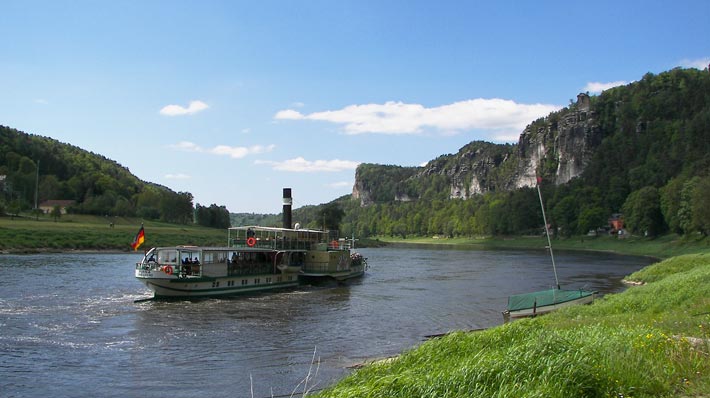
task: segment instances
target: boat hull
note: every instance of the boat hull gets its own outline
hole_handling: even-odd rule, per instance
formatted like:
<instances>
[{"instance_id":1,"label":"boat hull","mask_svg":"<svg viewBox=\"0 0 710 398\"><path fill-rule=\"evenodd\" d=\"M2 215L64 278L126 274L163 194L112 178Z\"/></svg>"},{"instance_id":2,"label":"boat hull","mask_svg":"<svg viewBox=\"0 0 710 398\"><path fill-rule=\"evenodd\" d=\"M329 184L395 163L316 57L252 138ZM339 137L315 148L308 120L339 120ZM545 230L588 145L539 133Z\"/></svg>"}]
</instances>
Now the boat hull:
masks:
<instances>
[{"instance_id":1,"label":"boat hull","mask_svg":"<svg viewBox=\"0 0 710 398\"><path fill-rule=\"evenodd\" d=\"M343 282L348 280L362 277L365 273L364 269L354 269L340 272L336 272L322 273L312 272L302 273L300 276L303 280L308 281L318 280L331 279L335 280L339 282Z\"/></svg>"},{"instance_id":2,"label":"boat hull","mask_svg":"<svg viewBox=\"0 0 710 398\"><path fill-rule=\"evenodd\" d=\"M217 277L192 277L183 278L166 275L162 277L136 276L139 280L147 286L154 294L154 298L191 298L212 297L231 296L294 288L299 285L298 276L294 274L290 275L282 275L265 274L261 275Z\"/></svg>"},{"instance_id":3,"label":"boat hull","mask_svg":"<svg viewBox=\"0 0 710 398\"><path fill-rule=\"evenodd\" d=\"M551 302L539 305L537 303L524 307L509 308L503 312L504 321L507 322L511 320L541 315L566 307L576 305L591 304L595 299L597 292L578 290L580 291L558 291L569 295L562 300L552 300ZM541 297L547 295L554 294L555 290L539 292ZM530 296L535 294L529 294L524 296ZM577 297L570 297L570 295L575 296Z\"/></svg>"}]
</instances>

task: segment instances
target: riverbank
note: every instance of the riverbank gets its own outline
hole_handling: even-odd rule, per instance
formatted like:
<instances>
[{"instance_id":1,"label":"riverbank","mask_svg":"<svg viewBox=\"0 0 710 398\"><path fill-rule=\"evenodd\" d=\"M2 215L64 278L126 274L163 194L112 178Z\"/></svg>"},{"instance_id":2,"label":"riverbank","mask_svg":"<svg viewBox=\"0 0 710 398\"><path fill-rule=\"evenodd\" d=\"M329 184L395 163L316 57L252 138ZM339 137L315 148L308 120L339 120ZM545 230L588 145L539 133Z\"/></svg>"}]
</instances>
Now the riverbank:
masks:
<instances>
[{"instance_id":1,"label":"riverbank","mask_svg":"<svg viewBox=\"0 0 710 398\"><path fill-rule=\"evenodd\" d=\"M683 237L673 234L669 234L655 238L649 238L630 236L624 239L619 239L614 236L598 236L594 237L582 236L554 239L552 243L554 251L571 250L598 251L610 252L627 255L647 256L660 259L664 259L681 255L706 252L710 251L710 238L699 236ZM486 237L475 238L413 237L405 239L379 236L370 239L384 244L407 245L449 245L492 250L507 250L511 249L530 250L544 250L547 246L547 239L543 236Z\"/></svg>"},{"instance_id":2,"label":"riverbank","mask_svg":"<svg viewBox=\"0 0 710 398\"><path fill-rule=\"evenodd\" d=\"M628 397L706 397L710 391L710 252L669 258L630 275L628 279L644 283L619 294L609 295L589 306L572 307L541 317L518 321L476 333L457 332L424 343L395 359L366 366L316 396L329 397L462 397L599 397L603 396Z\"/></svg>"},{"instance_id":3,"label":"riverbank","mask_svg":"<svg viewBox=\"0 0 710 398\"><path fill-rule=\"evenodd\" d=\"M132 250L130 246L142 223L145 229L145 246L166 246L178 244L193 245L212 245L219 246L227 244L227 232L223 229L206 228L194 225L180 225L129 218L79 215L64 215L56 221L47 216L40 216L37 220L33 217L0 217L0 252L7 253L74 252L78 251L95 252L127 252Z\"/></svg>"}]
</instances>

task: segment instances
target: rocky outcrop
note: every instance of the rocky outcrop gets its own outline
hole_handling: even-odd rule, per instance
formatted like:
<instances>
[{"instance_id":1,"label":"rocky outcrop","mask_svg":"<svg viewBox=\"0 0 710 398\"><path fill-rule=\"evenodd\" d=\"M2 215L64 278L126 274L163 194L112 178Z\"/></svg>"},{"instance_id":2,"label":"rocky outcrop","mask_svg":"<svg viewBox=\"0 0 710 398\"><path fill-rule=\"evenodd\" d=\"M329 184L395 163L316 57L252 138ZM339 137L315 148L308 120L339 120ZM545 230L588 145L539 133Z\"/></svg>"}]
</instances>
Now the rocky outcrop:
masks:
<instances>
[{"instance_id":1,"label":"rocky outcrop","mask_svg":"<svg viewBox=\"0 0 710 398\"><path fill-rule=\"evenodd\" d=\"M535 185L538 173L550 178L558 185L563 184L580 175L589 163L596 148L600 145L602 136L601 131L597 123L596 115L591 109L589 96L585 94L579 94L577 103L570 107L549 116L542 121L531 124L522 133L518 143L519 163L518 168L519 172L514 185L517 188ZM556 170L544 170L543 164L556 164Z\"/></svg>"},{"instance_id":2,"label":"rocky outcrop","mask_svg":"<svg viewBox=\"0 0 710 398\"><path fill-rule=\"evenodd\" d=\"M448 197L465 199L488 192L513 190L518 188L535 186L537 174L557 184L563 184L580 175L591 160L593 154L601 142L602 135L588 95L580 93L575 104L531 123L522 133L517 144L496 144L478 141L472 142L463 147L455 154L443 155L419 168L403 168L396 166L366 165L358 168L352 197L359 199L362 206L383 201L407 201L419 199L432 186L438 186L443 177L446 181Z\"/></svg>"}]
</instances>

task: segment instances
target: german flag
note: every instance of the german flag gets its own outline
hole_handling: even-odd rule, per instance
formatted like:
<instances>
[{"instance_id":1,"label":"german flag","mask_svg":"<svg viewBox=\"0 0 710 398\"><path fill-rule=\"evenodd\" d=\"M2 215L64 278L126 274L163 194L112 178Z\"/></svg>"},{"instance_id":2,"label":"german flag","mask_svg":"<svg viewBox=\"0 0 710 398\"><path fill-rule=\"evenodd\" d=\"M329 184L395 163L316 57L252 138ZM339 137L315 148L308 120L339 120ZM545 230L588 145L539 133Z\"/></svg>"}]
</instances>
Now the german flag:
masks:
<instances>
[{"instance_id":1,"label":"german flag","mask_svg":"<svg viewBox=\"0 0 710 398\"><path fill-rule=\"evenodd\" d=\"M137 251L138 247L144 243L145 239L145 237L144 228L142 224L141 227L137 234L136 234L131 246L134 250L135 251Z\"/></svg>"}]
</instances>

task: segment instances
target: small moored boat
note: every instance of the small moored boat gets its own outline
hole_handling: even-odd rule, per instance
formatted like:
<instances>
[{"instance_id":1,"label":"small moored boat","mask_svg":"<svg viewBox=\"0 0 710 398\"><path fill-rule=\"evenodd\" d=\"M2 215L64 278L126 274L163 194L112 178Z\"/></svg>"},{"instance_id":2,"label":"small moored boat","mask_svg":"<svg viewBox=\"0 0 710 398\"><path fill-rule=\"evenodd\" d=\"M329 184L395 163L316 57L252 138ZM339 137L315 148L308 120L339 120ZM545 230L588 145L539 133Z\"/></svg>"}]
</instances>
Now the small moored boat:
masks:
<instances>
[{"instance_id":1,"label":"small moored boat","mask_svg":"<svg viewBox=\"0 0 710 398\"><path fill-rule=\"evenodd\" d=\"M540 188L541 178L537 177L537 189L541 207L544 224L552 266L556 284L556 288L529 293L513 295L509 296L507 309L503 313L504 322L508 322L512 319L527 317L532 317L550 312L567 306L592 303L598 292L583 290L561 290L557 274L553 251Z\"/></svg>"},{"instance_id":2,"label":"small moored boat","mask_svg":"<svg viewBox=\"0 0 710 398\"><path fill-rule=\"evenodd\" d=\"M576 290L551 289L547 290L509 296L507 309L503 314L505 323L513 319L527 317L532 317L550 312L566 306L581 304L587 304L593 302L596 292L588 291L580 289Z\"/></svg>"}]
</instances>

